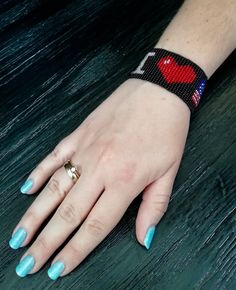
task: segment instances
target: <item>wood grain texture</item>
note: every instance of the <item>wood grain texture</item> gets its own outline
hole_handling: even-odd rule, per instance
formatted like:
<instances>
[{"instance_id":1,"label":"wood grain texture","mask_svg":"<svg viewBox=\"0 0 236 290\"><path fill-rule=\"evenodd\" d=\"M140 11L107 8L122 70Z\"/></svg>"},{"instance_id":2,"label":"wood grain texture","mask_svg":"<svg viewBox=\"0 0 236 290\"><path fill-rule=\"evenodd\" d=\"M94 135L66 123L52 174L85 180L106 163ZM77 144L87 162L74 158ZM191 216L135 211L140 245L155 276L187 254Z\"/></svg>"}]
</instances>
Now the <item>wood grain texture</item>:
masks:
<instances>
[{"instance_id":1,"label":"wood grain texture","mask_svg":"<svg viewBox=\"0 0 236 290\"><path fill-rule=\"evenodd\" d=\"M137 66L147 50L153 47L163 30L176 12L182 1L149 0L145 1L91 0L84 1L2 0L0 4L0 187L0 289L80 289L84 290L88 289L189 290L236 290L236 122L236 80L235 53L230 57L211 79L198 109L191 117L190 129L182 162L177 176L168 210L159 224L151 249L148 251L137 243L135 236L135 221L141 197L135 199L119 223L105 240L71 273L55 282L50 281L46 273L52 257L39 272L22 279L15 274L15 267L26 249L14 251L7 244L15 225L35 198L20 194L19 187L36 164L51 151L60 140L71 132L120 84L124 81L129 71Z\"/></svg>"}]
</instances>

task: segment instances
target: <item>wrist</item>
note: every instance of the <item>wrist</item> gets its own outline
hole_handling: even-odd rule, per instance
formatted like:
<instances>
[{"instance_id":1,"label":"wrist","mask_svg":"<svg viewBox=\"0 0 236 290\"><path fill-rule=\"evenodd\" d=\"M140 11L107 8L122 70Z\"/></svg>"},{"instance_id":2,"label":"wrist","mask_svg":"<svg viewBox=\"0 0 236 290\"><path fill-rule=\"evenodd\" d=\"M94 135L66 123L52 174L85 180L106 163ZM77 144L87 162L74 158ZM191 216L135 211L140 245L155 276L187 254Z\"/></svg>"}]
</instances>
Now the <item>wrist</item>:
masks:
<instances>
[{"instance_id":1,"label":"wrist","mask_svg":"<svg viewBox=\"0 0 236 290\"><path fill-rule=\"evenodd\" d=\"M150 101L151 103L153 99L155 99L154 106L162 106L163 110L165 110L169 115L177 113L182 116L185 116L186 120L190 121L190 118L191 112L187 104L180 98L176 95L172 93L164 88L160 86L145 80L131 78L126 80L123 84L123 85L128 86L131 91L136 91L144 97L146 102Z\"/></svg>"}]
</instances>

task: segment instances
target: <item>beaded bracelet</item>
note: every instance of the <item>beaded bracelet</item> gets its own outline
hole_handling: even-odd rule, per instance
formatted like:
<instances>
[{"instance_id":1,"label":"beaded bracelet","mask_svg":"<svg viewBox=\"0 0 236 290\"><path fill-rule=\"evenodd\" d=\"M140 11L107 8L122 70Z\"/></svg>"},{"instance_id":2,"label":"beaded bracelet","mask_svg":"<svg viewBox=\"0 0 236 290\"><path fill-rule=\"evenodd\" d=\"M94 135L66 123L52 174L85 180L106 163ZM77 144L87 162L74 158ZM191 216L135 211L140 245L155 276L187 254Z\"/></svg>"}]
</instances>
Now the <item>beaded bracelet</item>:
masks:
<instances>
[{"instance_id":1,"label":"beaded bracelet","mask_svg":"<svg viewBox=\"0 0 236 290\"><path fill-rule=\"evenodd\" d=\"M207 77L203 70L196 64L190 60L176 53L163 49L158 48L154 48L148 52L137 68L129 74L128 78L136 78L146 80L161 86L180 97L188 106L192 113L198 105L201 97L206 85Z\"/></svg>"}]
</instances>

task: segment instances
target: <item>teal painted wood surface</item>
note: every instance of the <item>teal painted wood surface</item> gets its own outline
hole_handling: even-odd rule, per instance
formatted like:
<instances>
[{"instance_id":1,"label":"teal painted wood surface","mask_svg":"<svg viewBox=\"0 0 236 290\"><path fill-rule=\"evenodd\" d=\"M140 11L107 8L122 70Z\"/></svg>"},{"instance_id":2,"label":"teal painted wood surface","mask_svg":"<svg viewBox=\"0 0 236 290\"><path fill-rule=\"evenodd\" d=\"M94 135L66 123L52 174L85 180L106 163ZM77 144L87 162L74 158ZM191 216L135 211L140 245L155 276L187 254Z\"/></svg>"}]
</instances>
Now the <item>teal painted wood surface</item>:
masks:
<instances>
[{"instance_id":1,"label":"teal painted wood surface","mask_svg":"<svg viewBox=\"0 0 236 290\"><path fill-rule=\"evenodd\" d=\"M148 251L137 243L135 236L135 220L141 196L134 200L119 223L105 240L71 273L55 282L49 279L46 272L54 255L48 261L39 272L22 279L15 274L15 267L26 249L12 250L8 245L12 230L36 196L26 196L21 194L19 189L23 181L38 162L47 155L60 140L71 132L120 84L124 81L130 70L136 67L147 50L154 46L158 38L183 1L118 1L114 0L80 1L55 1L35 0L29 1L3 0L0 5L0 186L0 289L83 289L107 289L124 290L128 289L183 290L232 290L236 289L236 98L236 78L235 53L230 57L211 79L199 108L191 117L191 124L183 158L175 183L168 210L157 227L157 231L151 249Z\"/></svg>"}]
</instances>

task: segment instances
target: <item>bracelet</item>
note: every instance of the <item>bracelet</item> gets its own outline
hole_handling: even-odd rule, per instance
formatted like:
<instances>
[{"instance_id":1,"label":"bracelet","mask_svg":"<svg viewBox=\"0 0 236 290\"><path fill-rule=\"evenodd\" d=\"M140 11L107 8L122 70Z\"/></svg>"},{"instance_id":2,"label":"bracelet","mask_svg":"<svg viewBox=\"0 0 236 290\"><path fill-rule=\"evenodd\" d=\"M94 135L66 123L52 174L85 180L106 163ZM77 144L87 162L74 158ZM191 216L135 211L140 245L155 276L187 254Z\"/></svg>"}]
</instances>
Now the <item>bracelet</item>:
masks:
<instances>
[{"instance_id":1,"label":"bracelet","mask_svg":"<svg viewBox=\"0 0 236 290\"><path fill-rule=\"evenodd\" d=\"M154 48L149 52L148 52L137 68L129 74L128 78L136 78L146 80L161 86L166 89L175 94L183 100L188 106L192 113L199 104L201 97L206 85L207 77L203 70L196 64L190 60L180 55L170 51L163 49L158 48Z\"/></svg>"}]
</instances>

